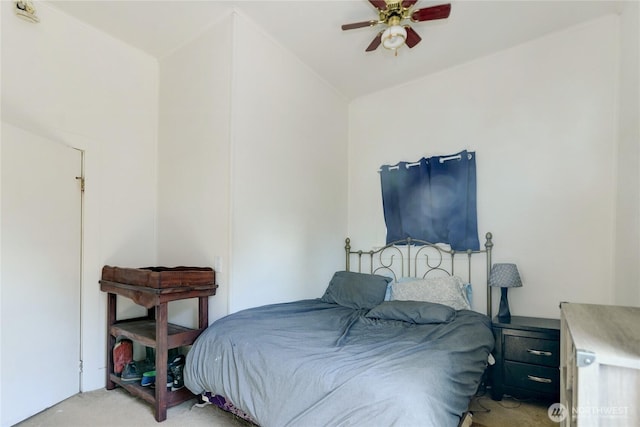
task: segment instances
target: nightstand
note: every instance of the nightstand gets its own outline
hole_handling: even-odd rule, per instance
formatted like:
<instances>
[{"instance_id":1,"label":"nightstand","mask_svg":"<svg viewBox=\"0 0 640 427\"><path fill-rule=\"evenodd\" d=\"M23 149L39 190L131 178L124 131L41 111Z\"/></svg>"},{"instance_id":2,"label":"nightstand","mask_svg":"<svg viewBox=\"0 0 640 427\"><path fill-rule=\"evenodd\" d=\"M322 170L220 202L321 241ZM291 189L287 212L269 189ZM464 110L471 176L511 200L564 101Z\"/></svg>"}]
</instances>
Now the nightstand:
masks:
<instances>
[{"instance_id":1,"label":"nightstand","mask_svg":"<svg viewBox=\"0 0 640 427\"><path fill-rule=\"evenodd\" d=\"M520 398L539 398L551 401L558 402L560 390L559 375L560 345L560 320L517 316L512 316L510 322L500 322L496 316L493 320L492 325L495 341L494 355L496 362L492 370L491 393L493 400L501 400L504 393Z\"/></svg>"}]
</instances>

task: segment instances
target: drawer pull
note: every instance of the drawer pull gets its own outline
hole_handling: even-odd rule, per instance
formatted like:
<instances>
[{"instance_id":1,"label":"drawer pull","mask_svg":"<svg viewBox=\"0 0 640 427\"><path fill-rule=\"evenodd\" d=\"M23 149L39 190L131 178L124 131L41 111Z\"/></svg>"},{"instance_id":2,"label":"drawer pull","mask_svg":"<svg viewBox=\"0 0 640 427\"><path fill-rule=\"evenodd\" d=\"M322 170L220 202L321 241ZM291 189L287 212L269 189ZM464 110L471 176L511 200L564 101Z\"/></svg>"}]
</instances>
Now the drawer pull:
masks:
<instances>
[{"instance_id":1,"label":"drawer pull","mask_svg":"<svg viewBox=\"0 0 640 427\"><path fill-rule=\"evenodd\" d=\"M537 350L531 349L527 349L527 352L534 355L541 356L551 356L553 355L552 352L546 351Z\"/></svg>"},{"instance_id":2,"label":"drawer pull","mask_svg":"<svg viewBox=\"0 0 640 427\"><path fill-rule=\"evenodd\" d=\"M539 377L530 375L526 375L529 380L541 383L552 383L552 380L547 378Z\"/></svg>"}]
</instances>

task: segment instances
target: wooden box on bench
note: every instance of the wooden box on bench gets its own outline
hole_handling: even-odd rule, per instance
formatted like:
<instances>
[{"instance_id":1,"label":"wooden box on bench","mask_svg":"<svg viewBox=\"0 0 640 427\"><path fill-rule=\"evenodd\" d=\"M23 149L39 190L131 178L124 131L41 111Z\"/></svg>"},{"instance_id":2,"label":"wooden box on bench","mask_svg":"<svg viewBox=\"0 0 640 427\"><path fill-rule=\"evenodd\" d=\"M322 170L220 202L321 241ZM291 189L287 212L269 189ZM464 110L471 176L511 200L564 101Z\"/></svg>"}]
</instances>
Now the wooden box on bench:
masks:
<instances>
[{"instance_id":1,"label":"wooden box on bench","mask_svg":"<svg viewBox=\"0 0 640 427\"><path fill-rule=\"evenodd\" d=\"M215 282L215 273L213 269L208 267L159 267L127 268L111 266L104 266L102 270L102 280L106 281L146 287L158 289L187 287L192 288L200 286L212 286Z\"/></svg>"}]
</instances>

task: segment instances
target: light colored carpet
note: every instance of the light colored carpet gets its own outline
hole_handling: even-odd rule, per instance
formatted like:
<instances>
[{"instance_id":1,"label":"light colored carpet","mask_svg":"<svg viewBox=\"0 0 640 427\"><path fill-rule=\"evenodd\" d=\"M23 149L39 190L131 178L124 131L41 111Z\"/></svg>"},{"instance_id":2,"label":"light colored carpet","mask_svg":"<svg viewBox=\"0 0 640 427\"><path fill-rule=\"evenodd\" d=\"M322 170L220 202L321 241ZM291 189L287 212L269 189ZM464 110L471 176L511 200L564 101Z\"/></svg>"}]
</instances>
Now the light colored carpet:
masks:
<instances>
[{"instance_id":1,"label":"light colored carpet","mask_svg":"<svg viewBox=\"0 0 640 427\"><path fill-rule=\"evenodd\" d=\"M201 407L194 407L195 399L168 409L167 420L158 425L154 419L152 407L141 399L134 398L120 387L110 391L103 389L76 395L18 424L17 427L119 427L123 426L142 427L246 427L250 424L212 405ZM487 397L475 397L469 408L473 413L473 427L525 427L556 426L547 416L548 404L532 401L519 401L505 397L501 402L496 402Z\"/></svg>"},{"instance_id":2,"label":"light colored carpet","mask_svg":"<svg viewBox=\"0 0 640 427\"><path fill-rule=\"evenodd\" d=\"M15 427L119 427L123 426L142 427L212 427L247 426L251 425L243 420L212 405L208 405L204 407L194 407L196 400L194 399L168 409L166 420L159 424L155 420L152 406L141 399L133 397L125 390L120 387L110 391L104 389L78 394L20 423Z\"/></svg>"}]
</instances>

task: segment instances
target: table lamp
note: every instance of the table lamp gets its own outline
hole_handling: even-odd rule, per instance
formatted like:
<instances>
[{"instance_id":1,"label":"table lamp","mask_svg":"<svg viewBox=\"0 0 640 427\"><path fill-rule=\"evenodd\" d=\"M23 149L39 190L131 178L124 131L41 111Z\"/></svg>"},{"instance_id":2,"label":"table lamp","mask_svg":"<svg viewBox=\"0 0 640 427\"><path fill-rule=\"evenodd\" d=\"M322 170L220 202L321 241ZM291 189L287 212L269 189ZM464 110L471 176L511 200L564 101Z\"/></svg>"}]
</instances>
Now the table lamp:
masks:
<instances>
[{"instance_id":1,"label":"table lamp","mask_svg":"<svg viewBox=\"0 0 640 427\"><path fill-rule=\"evenodd\" d=\"M501 296L498 315L497 315L499 322L509 322L511 318L507 296L507 290L511 287L521 287L522 283L516 264L504 263L497 263L492 266L489 279L490 286L501 288Z\"/></svg>"}]
</instances>

